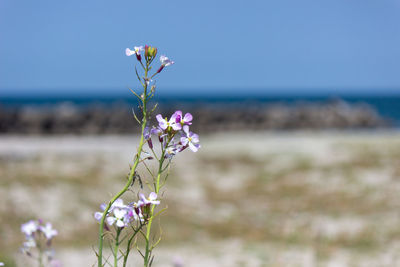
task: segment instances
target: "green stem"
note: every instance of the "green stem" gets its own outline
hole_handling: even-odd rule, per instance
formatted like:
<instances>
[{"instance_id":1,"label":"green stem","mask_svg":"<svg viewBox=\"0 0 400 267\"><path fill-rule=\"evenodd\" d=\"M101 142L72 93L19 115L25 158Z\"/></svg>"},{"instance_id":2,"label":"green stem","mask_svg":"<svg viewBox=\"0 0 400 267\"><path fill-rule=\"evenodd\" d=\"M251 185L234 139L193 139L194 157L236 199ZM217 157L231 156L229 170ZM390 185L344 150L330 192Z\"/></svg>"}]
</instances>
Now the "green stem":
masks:
<instances>
[{"instance_id":1,"label":"green stem","mask_svg":"<svg viewBox=\"0 0 400 267\"><path fill-rule=\"evenodd\" d=\"M42 248L39 248L39 252L38 259L39 267L44 267L43 262L43 253L41 249Z\"/></svg>"},{"instance_id":2,"label":"green stem","mask_svg":"<svg viewBox=\"0 0 400 267\"><path fill-rule=\"evenodd\" d=\"M143 135L147 122L147 84L145 81L144 85L143 102L143 116L141 125L142 127L141 132L141 136L138 149L133 166L132 167L129 175L128 180L123 189L120 191L110 200L105 209L99 225L99 239L98 256L97 254L98 262L98 267L103 267L103 249L104 233L104 229L105 219L109 210L114 202L127 191L132 184L133 180L135 176L135 172L139 162L143 146L145 142ZM145 79L148 75L149 64L147 62L145 72Z\"/></svg>"},{"instance_id":3,"label":"green stem","mask_svg":"<svg viewBox=\"0 0 400 267\"><path fill-rule=\"evenodd\" d=\"M136 235L141 229L143 225L144 224L139 224L141 225L137 228L129 239L127 243L127 247L124 257L123 263L123 267L126 267L127 262L131 247L132 242Z\"/></svg>"},{"instance_id":4,"label":"green stem","mask_svg":"<svg viewBox=\"0 0 400 267\"><path fill-rule=\"evenodd\" d=\"M118 253L119 241L119 237L121 232L121 228L118 228L117 231L115 243L114 252L114 267L118 267Z\"/></svg>"},{"instance_id":5,"label":"green stem","mask_svg":"<svg viewBox=\"0 0 400 267\"><path fill-rule=\"evenodd\" d=\"M150 243L151 225L152 227L153 216L154 210L156 205L152 205L151 209L150 216L146 231L146 250L144 260L144 267L148 267L149 266L150 254L151 252ZM165 150L163 149L161 157L160 156L159 167L157 177L156 179L155 192L158 195L160 188L160 180L163 169L163 165L165 156ZM168 140L167 144L167 146L169 142Z\"/></svg>"}]
</instances>

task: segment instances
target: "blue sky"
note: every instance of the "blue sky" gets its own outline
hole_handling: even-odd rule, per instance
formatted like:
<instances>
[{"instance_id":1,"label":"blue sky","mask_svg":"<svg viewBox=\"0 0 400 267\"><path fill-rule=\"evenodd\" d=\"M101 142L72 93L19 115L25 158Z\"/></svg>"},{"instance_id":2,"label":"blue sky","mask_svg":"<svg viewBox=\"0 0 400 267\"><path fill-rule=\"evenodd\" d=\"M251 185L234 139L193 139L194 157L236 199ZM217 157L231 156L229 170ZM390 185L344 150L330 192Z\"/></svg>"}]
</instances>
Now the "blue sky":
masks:
<instances>
[{"instance_id":1,"label":"blue sky","mask_svg":"<svg viewBox=\"0 0 400 267\"><path fill-rule=\"evenodd\" d=\"M186 94L194 92L213 93L217 91L228 94L279 93L298 91L325 92L339 91L360 93L385 91L400 92L400 0L291 0L261 1L207 0L198 1L178 0L143 1L121 0L116 1L94 0L37 0L0 0L0 94L71 93L83 92L93 94L127 92L127 86L137 86L133 68L136 60L124 56L124 48L147 43L158 47L161 54L166 54L177 63L164 71L158 80L158 86L165 91Z\"/></svg>"}]
</instances>

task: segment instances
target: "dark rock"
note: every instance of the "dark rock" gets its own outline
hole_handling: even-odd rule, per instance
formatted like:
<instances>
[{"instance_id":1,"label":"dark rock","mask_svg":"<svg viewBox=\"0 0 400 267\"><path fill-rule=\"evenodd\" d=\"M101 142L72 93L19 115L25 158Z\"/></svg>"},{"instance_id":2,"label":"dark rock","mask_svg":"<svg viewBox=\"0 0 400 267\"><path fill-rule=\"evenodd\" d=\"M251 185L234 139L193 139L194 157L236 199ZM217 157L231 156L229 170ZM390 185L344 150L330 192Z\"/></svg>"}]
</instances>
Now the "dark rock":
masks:
<instances>
[{"instance_id":1,"label":"dark rock","mask_svg":"<svg viewBox=\"0 0 400 267\"><path fill-rule=\"evenodd\" d=\"M364 103L351 104L338 100L326 102L300 102L289 105L281 103L266 104L252 103L244 103L240 105L228 105L212 104L204 105L196 104L192 105L186 104L180 106L185 107L184 111L190 111L196 119L192 129L200 133L230 130L255 130L276 129L281 130L304 129L371 129L391 126L390 122L382 117L370 106ZM39 134L105 134L136 133L140 131L139 124L135 121L132 111L132 105L120 102L109 105L101 104L92 104L84 106L78 106L69 102L53 106L23 106L11 108L0 107L0 133ZM161 113L170 116L175 109L172 105L156 110L151 119L155 123L155 114ZM136 114L140 115L139 109L135 107Z\"/></svg>"}]
</instances>

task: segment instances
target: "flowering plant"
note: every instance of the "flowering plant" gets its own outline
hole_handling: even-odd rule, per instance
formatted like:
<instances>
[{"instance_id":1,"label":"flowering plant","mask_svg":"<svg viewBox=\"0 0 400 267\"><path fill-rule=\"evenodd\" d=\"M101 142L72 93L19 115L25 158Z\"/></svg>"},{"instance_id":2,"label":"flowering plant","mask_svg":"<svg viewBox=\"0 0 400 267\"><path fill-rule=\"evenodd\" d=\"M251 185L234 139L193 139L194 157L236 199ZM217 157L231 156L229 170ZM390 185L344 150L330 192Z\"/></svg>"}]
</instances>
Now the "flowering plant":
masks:
<instances>
[{"instance_id":1,"label":"flowering plant","mask_svg":"<svg viewBox=\"0 0 400 267\"><path fill-rule=\"evenodd\" d=\"M59 262L54 258L54 251L51 247L53 237L57 236L58 234L57 230L53 229L51 223L44 224L42 220L31 220L21 225L21 230L25 235L26 240L23 244L21 251L26 255L38 261L39 267L44 267L46 262L50 265L56 267L61 266Z\"/></svg>"},{"instance_id":2,"label":"flowering plant","mask_svg":"<svg viewBox=\"0 0 400 267\"><path fill-rule=\"evenodd\" d=\"M157 48L145 45L136 47L132 50L127 48L125 52L127 56L135 55L142 69L142 77L135 66L136 75L143 89L139 91L131 90L138 100L141 113L140 119L134 112L134 117L141 127L141 135L138 147L124 187L105 204L100 205L101 211L95 213L94 217L99 223L99 242L96 254L99 267L103 267L106 263L115 267L122 261L122 266L126 266L131 250L136 246L139 253L143 258L144 267L148 267L152 265L154 258L152 252L162 238L152 231L152 223L155 217L165 209L156 212L156 208L162 202L159 198L160 189L164 186L169 173L169 167L174 156L187 148L195 153L200 147L198 135L190 131L188 127L192 124L193 116L189 113L184 114L179 110L173 113L169 119L159 114L155 116L159 125L151 126L148 123L156 106L149 110L149 100L153 98L156 87L153 79L167 67L175 63L164 55L160 56L160 67L151 75L152 64L157 55ZM103 256L104 240L109 241L113 258L113 263L109 262L109 257ZM136 192L136 198L125 204L121 197L128 191ZM145 172L150 178L144 179L144 174L138 171L138 164L143 164ZM143 183L152 191L146 195L143 189ZM152 170L150 163L153 159L156 163L156 171ZM136 181L139 186L135 191L134 186ZM144 51L144 62L142 57Z\"/></svg>"}]
</instances>

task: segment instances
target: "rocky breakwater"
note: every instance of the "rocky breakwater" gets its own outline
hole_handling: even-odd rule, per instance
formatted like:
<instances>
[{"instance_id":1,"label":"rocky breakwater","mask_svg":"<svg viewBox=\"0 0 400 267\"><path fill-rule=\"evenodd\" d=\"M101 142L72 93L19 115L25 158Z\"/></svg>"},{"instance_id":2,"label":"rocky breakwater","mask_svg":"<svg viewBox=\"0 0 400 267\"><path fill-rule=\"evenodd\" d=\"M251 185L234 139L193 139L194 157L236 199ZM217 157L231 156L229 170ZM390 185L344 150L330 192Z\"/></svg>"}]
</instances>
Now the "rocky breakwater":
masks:
<instances>
[{"instance_id":1,"label":"rocky breakwater","mask_svg":"<svg viewBox=\"0 0 400 267\"><path fill-rule=\"evenodd\" d=\"M281 130L304 129L369 129L387 127L391 127L392 123L378 114L371 106L362 103L352 104L341 101L320 102L272 103L206 104L180 103L180 107L184 106L184 111L189 111L196 117L196 131L204 132L210 132L230 130L234 131L241 130ZM138 132L138 127L133 117L131 104L118 102L111 104L89 104L84 106L71 103L62 103L49 106L20 106L12 107L0 106L0 133L37 134L114 134ZM175 110L173 105L166 106L162 104L163 108L155 113L170 114Z\"/></svg>"}]
</instances>

